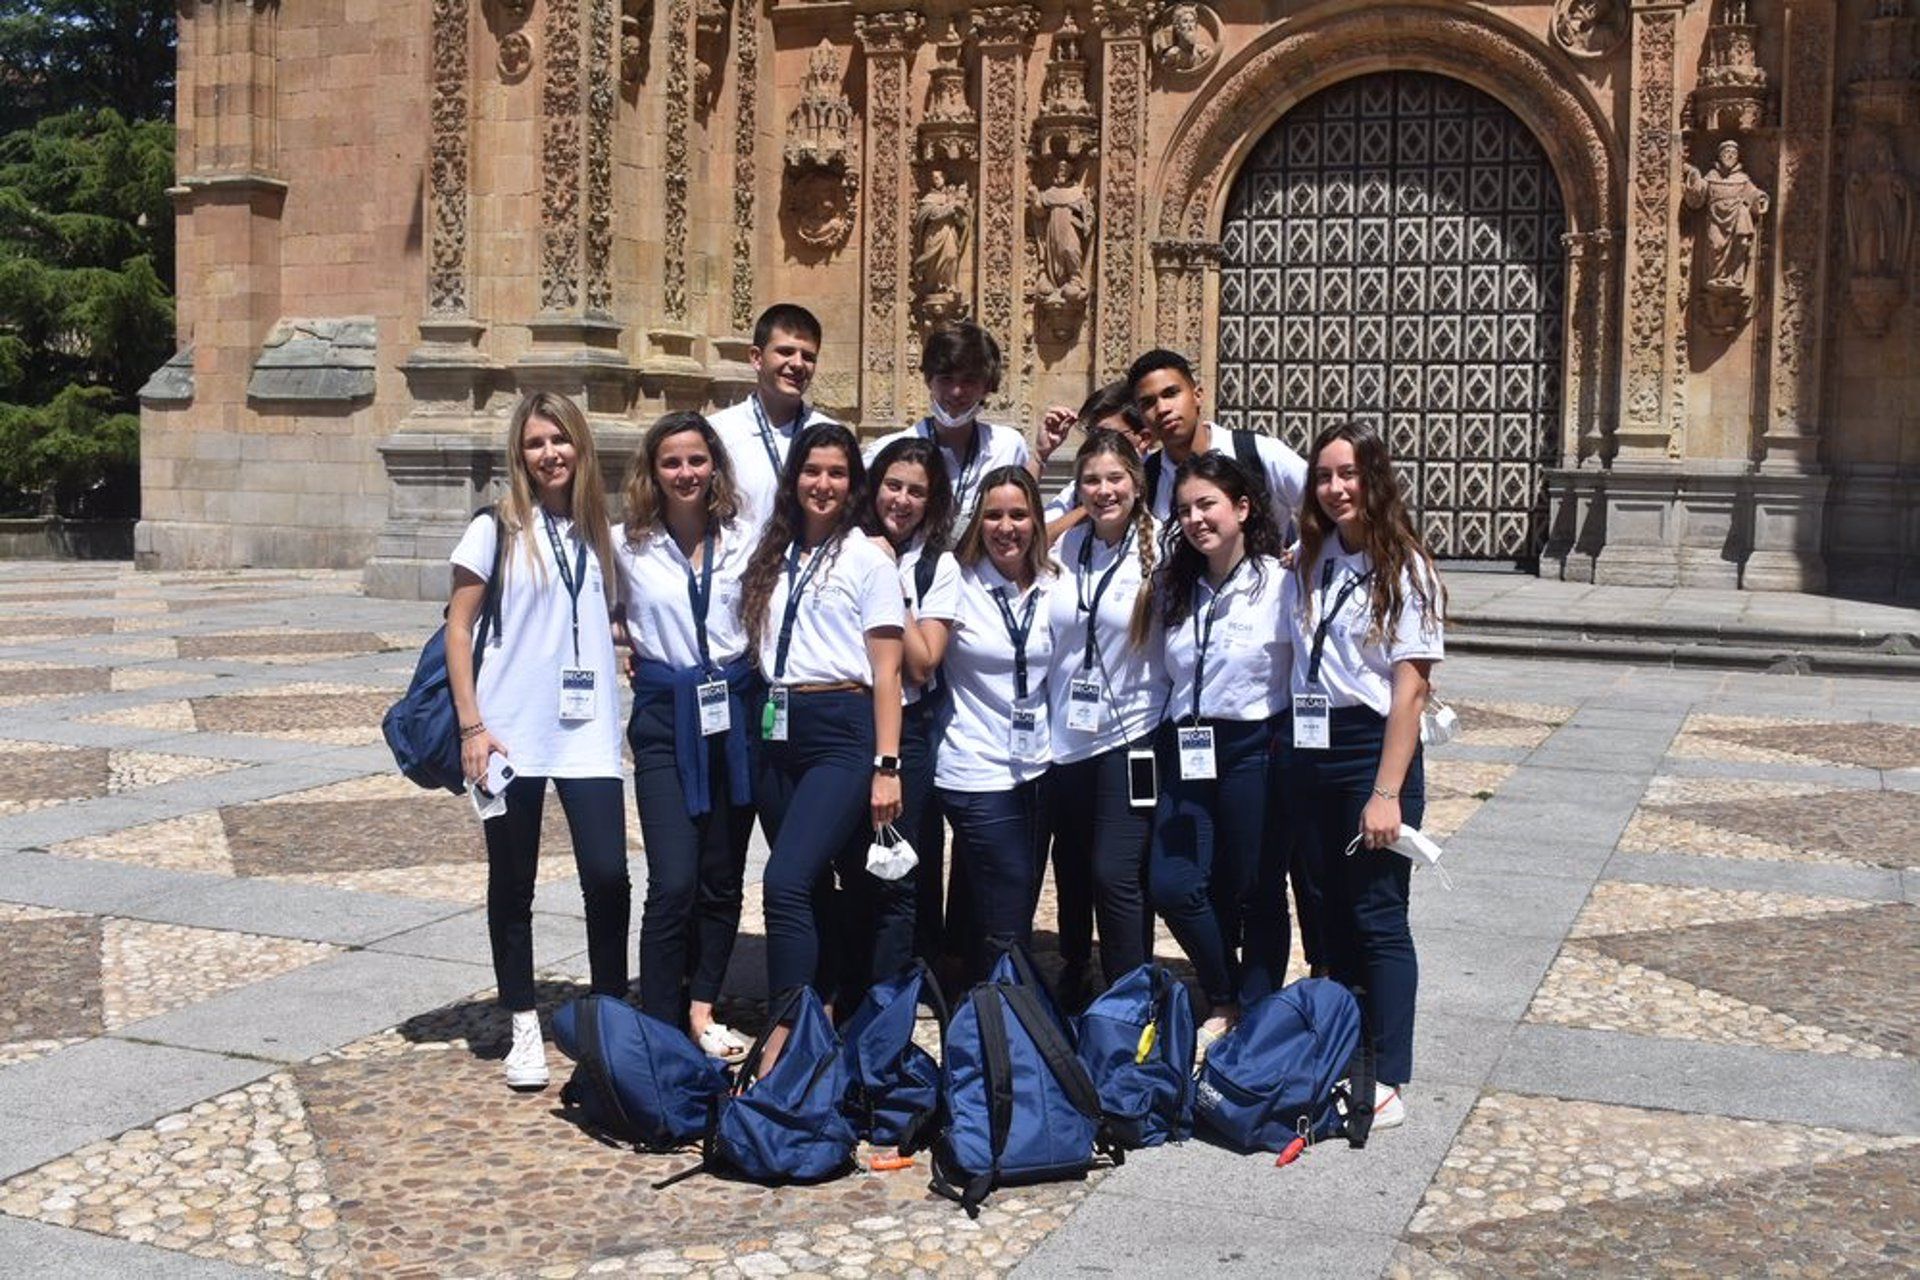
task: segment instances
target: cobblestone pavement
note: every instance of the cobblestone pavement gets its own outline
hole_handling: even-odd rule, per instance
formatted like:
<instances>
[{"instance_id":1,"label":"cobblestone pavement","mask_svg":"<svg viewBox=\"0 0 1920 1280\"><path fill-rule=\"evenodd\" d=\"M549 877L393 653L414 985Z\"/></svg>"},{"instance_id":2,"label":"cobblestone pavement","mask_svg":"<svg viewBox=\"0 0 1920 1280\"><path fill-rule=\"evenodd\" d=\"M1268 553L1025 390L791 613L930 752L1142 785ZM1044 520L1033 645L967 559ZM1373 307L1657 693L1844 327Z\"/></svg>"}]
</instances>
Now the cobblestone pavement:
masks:
<instances>
[{"instance_id":1,"label":"cobblestone pavement","mask_svg":"<svg viewBox=\"0 0 1920 1280\"><path fill-rule=\"evenodd\" d=\"M482 848L466 804L393 778L377 725L438 615L433 606L363 600L351 574L133 572L125 566L0 564L0 1039L0 1254L16 1274L399 1276L1062 1274L1560 1275L1574 1273L1883 1274L1915 1271L1920 1230L1920 700L1895 683L1483 659L1450 662L1442 679L1466 732L1430 759L1428 830L1446 842L1455 888L1417 876L1414 915L1424 975L1409 1123L1358 1151L1319 1148L1288 1169L1195 1142L1142 1154L1080 1182L1000 1192L976 1222L927 1192L925 1167L776 1191L706 1177L655 1190L693 1154L640 1155L601 1144L561 1116L557 1091L514 1096L498 1083L506 1024L489 999ZM544 1011L584 989L585 947L564 819L550 804L535 911ZM723 1016L751 1029L765 1010L759 896L752 886ZM1038 921L1043 968L1057 965L1051 884ZM645 870L629 805L636 902ZM1187 971L1164 927L1156 951Z\"/></svg>"}]
</instances>

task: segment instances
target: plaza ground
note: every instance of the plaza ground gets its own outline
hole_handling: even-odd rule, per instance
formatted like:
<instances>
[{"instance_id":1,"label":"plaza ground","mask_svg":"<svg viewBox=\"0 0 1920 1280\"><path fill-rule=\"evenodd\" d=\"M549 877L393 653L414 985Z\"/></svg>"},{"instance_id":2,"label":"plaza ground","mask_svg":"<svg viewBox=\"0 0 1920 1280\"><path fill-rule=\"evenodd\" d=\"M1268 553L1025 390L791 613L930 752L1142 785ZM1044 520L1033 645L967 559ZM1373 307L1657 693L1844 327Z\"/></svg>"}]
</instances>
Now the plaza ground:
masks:
<instances>
[{"instance_id":1,"label":"plaza ground","mask_svg":"<svg viewBox=\"0 0 1920 1280\"><path fill-rule=\"evenodd\" d=\"M1467 733L1429 760L1429 829L1446 843L1454 888L1416 877L1414 919L1423 975L1409 1122L1360 1151L1319 1147L1289 1168L1191 1141L1073 1183L998 1193L976 1224L926 1191L925 1167L781 1192L699 1177L658 1193L650 1184L690 1159L613 1150L558 1116L558 1090L516 1097L499 1084L506 1021L490 1004L479 831L465 803L397 780L376 728L439 609L362 598L353 575L291 572L137 574L124 565L0 563L0 1184L0 1270L10 1274L202 1276L800 1274L1246 1275L1891 1274L1915 1268L1920 1205L1920 684L1908 680L1581 662L1577 633L1539 643L1560 657L1466 654L1441 669ZM1677 592L1598 596L1492 579L1461 592L1472 607L1728 625L1920 633L1920 613L1796 597ZM558 805L550 805L535 939L547 1009L584 987L584 932ZM758 895L751 890L728 1016L751 1026L764 990ZM645 869L630 817L637 905Z\"/></svg>"}]
</instances>

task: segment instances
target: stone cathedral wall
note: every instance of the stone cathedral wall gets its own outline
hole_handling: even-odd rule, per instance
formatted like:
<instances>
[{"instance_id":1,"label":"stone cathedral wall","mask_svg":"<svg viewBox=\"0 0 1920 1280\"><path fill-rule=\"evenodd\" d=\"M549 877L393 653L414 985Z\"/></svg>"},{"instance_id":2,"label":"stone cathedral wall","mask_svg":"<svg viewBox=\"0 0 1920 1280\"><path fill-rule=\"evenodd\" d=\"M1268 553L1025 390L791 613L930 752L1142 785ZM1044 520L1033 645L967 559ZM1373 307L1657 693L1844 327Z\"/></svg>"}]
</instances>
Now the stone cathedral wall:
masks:
<instances>
[{"instance_id":1,"label":"stone cathedral wall","mask_svg":"<svg viewBox=\"0 0 1920 1280\"><path fill-rule=\"evenodd\" d=\"M782 298L813 306L828 328L815 399L871 432L918 416L918 346L929 325L965 314L996 332L1009 356L998 412L1025 426L1044 403L1075 402L1156 342L1189 350L1212 381L1222 329L1222 225L1238 176L1267 130L1323 88L1379 72L1425 72L1464 81L1512 111L1550 162L1565 215L1561 375L1540 475L1540 572L1582 579L1920 595L1919 326L1910 294L1920 145L1913 21L1905 0L1560 0L1492 5L1446 0L886 6L873 0L284 0L190 0L182 6L179 186L181 347L144 396L142 563L366 566L370 590L428 597L445 591L444 557L468 512L494 492L506 412L523 389L554 387L587 402L617 474L643 425L665 409L730 404L749 386L746 340L758 310Z\"/></svg>"}]
</instances>

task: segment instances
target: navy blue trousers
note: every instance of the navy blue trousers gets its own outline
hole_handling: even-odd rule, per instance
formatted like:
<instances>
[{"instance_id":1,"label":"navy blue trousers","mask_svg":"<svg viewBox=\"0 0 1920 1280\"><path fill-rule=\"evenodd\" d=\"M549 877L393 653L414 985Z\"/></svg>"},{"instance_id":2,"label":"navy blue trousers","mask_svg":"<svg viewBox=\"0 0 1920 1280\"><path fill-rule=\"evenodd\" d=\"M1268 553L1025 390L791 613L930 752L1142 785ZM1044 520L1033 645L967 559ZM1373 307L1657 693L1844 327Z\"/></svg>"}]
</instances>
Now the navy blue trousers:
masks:
<instances>
[{"instance_id":1,"label":"navy blue trousers","mask_svg":"<svg viewBox=\"0 0 1920 1280\"><path fill-rule=\"evenodd\" d=\"M1249 1004L1283 985L1289 942L1289 933L1283 886L1285 842L1267 839L1268 824L1281 818L1270 812L1269 750L1271 722L1207 720L1214 730L1216 778L1199 782L1180 779L1174 723L1162 723L1157 739L1161 797L1155 811L1148 880L1152 907L1168 924L1194 967L1203 992L1212 1004Z\"/></svg>"},{"instance_id":2,"label":"navy blue trousers","mask_svg":"<svg viewBox=\"0 0 1920 1280\"><path fill-rule=\"evenodd\" d=\"M769 991L776 992L797 984L812 984L829 1001L854 1001L874 977L894 973L912 957L913 883L911 876L889 886L865 871L866 850L872 841L871 802L874 746L872 697L865 690L791 694L787 742L761 742L756 801L772 847L763 882L767 929Z\"/></svg>"},{"instance_id":3,"label":"navy blue trousers","mask_svg":"<svg viewBox=\"0 0 1920 1280\"><path fill-rule=\"evenodd\" d=\"M1419 969L1408 919L1411 862L1397 853L1359 849L1347 856L1344 848L1360 830L1361 815L1371 796L1384 740L1385 719L1366 707L1335 709L1331 719L1331 749L1291 751L1285 787L1300 826L1295 851L1307 864L1308 877L1318 885L1321 910L1320 941L1331 976L1354 990L1361 1000L1367 1033L1376 1051L1376 1072L1380 1081L1397 1086L1411 1080L1413 1029ZM1424 816L1424 756L1417 748L1399 796L1403 824L1418 827Z\"/></svg>"},{"instance_id":4,"label":"navy blue trousers","mask_svg":"<svg viewBox=\"0 0 1920 1280\"><path fill-rule=\"evenodd\" d=\"M1102 973L1108 984L1145 962L1151 953L1151 920L1146 903L1146 865L1153 810L1128 804L1128 750L1151 747L1151 737L1073 763L1054 765L1047 777L1047 809L1052 838L1052 862L1057 897L1060 953L1067 963L1085 965L1091 959L1094 925L1097 918Z\"/></svg>"},{"instance_id":5,"label":"navy blue trousers","mask_svg":"<svg viewBox=\"0 0 1920 1280\"><path fill-rule=\"evenodd\" d=\"M707 738L712 809L698 818L689 816L676 760L672 702L666 698L635 709L627 734L635 762L635 790L648 873L639 944L641 1009L654 1018L685 1029L689 1001L713 1002L720 994L737 935L742 905L743 876L753 814L750 796L733 796L724 753L725 734ZM749 733L752 726L734 725L731 733Z\"/></svg>"},{"instance_id":6,"label":"navy blue trousers","mask_svg":"<svg viewBox=\"0 0 1920 1280\"><path fill-rule=\"evenodd\" d=\"M627 869L622 780L613 777L552 779L567 820L584 901L592 992L624 998L628 987L627 942L632 896ZM535 1008L532 916L546 778L520 775L506 785L507 812L483 823L488 859L487 916L492 958L499 997L508 1010L525 1011Z\"/></svg>"},{"instance_id":7,"label":"navy blue trousers","mask_svg":"<svg viewBox=\"0 0 1920 1280\"><path fill-rule=\"evenodd\" d=\"M955 882L966 891L966 954L972 978L984 978L998 954L1013 945L1029 946L1046 845L1042 779L1034 779L998 792L974 792L940 789L940 798L954 833Z\"/></svg>"},{"instance_id":8,"label":"navy blue trousers","mask_svg":"<svg viewBox=\"0 0 1920 1280\"><path fill-rule=\"evenodd\" d=\"M915 848L919 861L912 875L914 916L912 954L933 963L946 952L943 898L943 866L945 854L945 821L934 779L937 762L937 717L934 705L937 695L928 695L903 710L901 755L903 804L902 815L896 826Z\"/></svg>"}]
</instances>

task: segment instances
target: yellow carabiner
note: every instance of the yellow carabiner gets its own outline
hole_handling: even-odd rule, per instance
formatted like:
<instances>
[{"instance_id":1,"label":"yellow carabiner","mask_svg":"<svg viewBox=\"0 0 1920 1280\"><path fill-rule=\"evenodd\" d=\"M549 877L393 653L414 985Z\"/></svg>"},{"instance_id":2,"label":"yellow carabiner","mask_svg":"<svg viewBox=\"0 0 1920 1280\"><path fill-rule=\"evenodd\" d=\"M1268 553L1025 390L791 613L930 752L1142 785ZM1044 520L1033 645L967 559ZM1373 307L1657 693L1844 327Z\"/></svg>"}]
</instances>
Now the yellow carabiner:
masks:
<instances>
[{"instance_id":1,"label":"yellow carabiner","mask_svg":"<svg viewBox=\"0 0 1920 1280\"><path fill-rule=\"evenodd\" d=\"M1143 1064L1152 1052L1157 1040L1157 1020L1148 1023L1141 1033L1136 1050L1136 1064Z\"/></svg>"}]
</instances>

